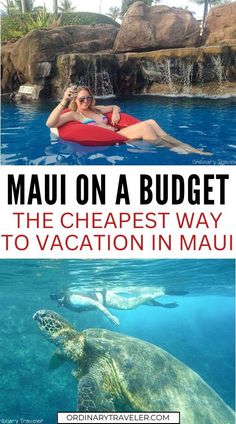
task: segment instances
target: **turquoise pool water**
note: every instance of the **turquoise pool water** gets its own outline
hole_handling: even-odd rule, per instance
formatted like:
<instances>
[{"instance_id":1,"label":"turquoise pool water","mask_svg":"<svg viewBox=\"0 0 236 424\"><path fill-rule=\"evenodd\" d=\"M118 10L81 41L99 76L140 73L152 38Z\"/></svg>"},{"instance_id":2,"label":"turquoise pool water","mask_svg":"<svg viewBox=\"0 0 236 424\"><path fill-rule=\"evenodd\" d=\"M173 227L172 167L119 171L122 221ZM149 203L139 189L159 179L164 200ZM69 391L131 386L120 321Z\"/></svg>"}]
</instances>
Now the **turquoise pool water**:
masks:
<instances>
[{"instance_id":1,"label":"turquoise pool water","mask_svg":"<svg viewBox=\"0 0 236 424\"><path fill-rule=\"evenodd\" d=\"M118 145L106 147L85 147L78 144L51 139L49 131L45 124L46 119L55 104L46 102L42 103L16 105L3 102L2 109L2 164L11 165L127 165L169 165L173 164L186 165L190 164L205 165L231 165L236 164L236 98L222 99L170 98L151 96L135 96L131 98L99 100L98 103L107 104L115 103L120 105L123 111L134 115L142 120L153 118L168 132L183 141L191 144L195 147L209 151L213 153L213 157L207 157L196 155L181 155L170 151L164 148L158 148L141 141L133 142L126 145Z\"/></svg>"},{"instance_id":2,"label":"turquoise pool water","mask_svg":"<svg viewBox=\"0 0 236 424\"><path fill-rule=\"evenodd\" d=\"M51 309L61 314L80 331L92 327L104 328L140 338L163 348L197 372L224 400L229 406L234 407L234 261L230 260L24 260L5 260L0 262L0 297L1 301L0 316L1 325L0 352L1 371L0 378L0 419L39 419L44 424L56 424L56 411L76 410L76 382L71 373L71 366L66 364L54 371L49 371L48 364L55 347L43 338L32 319L33 314L39 309ZM118 310L109 310L120 319L120 327L115 327L101 312L95 311L78 313L59 306L49 295L58 291L90 291L116 288L122 292L132 291L138 293L147 285L153 289L161 286L171 294L156 299L161 303L178 302L178 307L169 309L160 307L140 306L136 309L124 311Z\"/></svg>"}]
</instances>

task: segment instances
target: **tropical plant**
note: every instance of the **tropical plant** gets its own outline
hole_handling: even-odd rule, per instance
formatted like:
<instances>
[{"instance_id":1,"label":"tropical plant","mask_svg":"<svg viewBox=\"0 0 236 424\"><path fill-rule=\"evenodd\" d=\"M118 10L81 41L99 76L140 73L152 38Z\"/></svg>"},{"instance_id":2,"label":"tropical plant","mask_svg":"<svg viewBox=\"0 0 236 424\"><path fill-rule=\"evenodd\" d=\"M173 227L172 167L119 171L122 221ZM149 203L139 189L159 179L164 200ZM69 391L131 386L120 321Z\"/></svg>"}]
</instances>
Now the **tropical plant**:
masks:
<instances>
[{"instance_id":1,"label":"tropical plant","mask_svg":"<svg viewBox=\"0 0 236 424\"><path fill-rule=\"evenodd\" d=\"M7 15L10 15L18 13L22 13L31 12L33 9L33 1L35 0L6 0L0 2L4 7L6 10Z\"/></svg>"},{"instance_id":2,"label":"tropical plant","mask_svg":"<svg viewBox=\"0 0 236 424\"><path fill-rule=\"evenodd\" d=\"M116 7L110 7L109 9L109 13L105 14L114 20L117 21L115 20L119 19L121 11L120 8L115 6Z\"/></svg>"},{"instance_id":3,"label":"tropical plant","mask_svg":"<svg viewBox=\"0 0 236 424\"><path fill-rule=\"evenodd\" d=\"M120 16L123 17L125 13L126 13L128 9L131 5L132 4L138 0L122 0L122 2ZM143 0L144 3L148 6L150 6L156 4L160 2L160 0Z\"/></svg>"},{"instance_id":4,"label":"tropical plant","mask_svg":"<svg viewBox=\"0 0 236 424\"><path fill-rule=\"evenodd\" d=\"M15 40L23 36L28 32L33 29L42 29L56 26L60 25L64 26L71 25L90 25L102 23L111 24L119 27L120 25L109 17L108 16L96 13L84 12L74 12L62 13L58 19L53 13L50 14L46 12L46 8L39 8L39 13L35 11L32 13L18 13L2 16L0 17L1 23L1 37L2 41Z\"/></svg>"},{"instance_id":5,"label":"tropical plant","mask_svg":"<svg viewBox=\"0 0 236 424\"><path fill-rule=\"evenodd\" d=\"M18 12L18 10L17 10L13 0L5 0L7 1L2 1L0 2L3 6L5 10L7 15L9 15L13 13Z\"/></svg>"},{"instance_id":6,"label":"tropical plant","mask_svg":"<svg viewBox=\"0 0 236 424\"><path fill-rule=\"evenodd\" d=\"M73 7L72 2L69 0L62 0L61 5L57 8L61 11L60 12L64 13L67 12L71 12L75 10L75 7Z\"/></svg>"},{"instance_id":7,"label":"tropical plant","mask_svg":"<svg viewBox=\"0 0 236 424\"><path fill-rule=\"evenodd\" d=\"M26 33L33 29L43 29L47 28L51 26L59 26L60 22L60 17L56 19L54 15L47 12L45 7L41 10L35 15L28 14L24 22L25 27L25 31Z\"/></svg>"},{"instance_id":8,"label":"tropical plant","mask_svg":"<svg viewBox=\"0 0 236 424\"><path fill-rule=\"evenodd\" d=\"M33 8L33 12L36 12L37 13L44 10L45 8L45 6L37 6Z\"/></svg>"}]
</instances>

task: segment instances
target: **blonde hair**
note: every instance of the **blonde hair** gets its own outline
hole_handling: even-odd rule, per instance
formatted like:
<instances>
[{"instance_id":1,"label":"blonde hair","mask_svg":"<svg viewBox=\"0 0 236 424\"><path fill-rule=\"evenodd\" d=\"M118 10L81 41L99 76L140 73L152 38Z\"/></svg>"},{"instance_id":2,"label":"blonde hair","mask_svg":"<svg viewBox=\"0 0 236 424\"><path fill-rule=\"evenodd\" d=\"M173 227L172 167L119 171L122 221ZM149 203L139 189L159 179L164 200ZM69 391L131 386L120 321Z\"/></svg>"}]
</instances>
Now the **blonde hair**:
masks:
<instances>
[{"instance_id":1,"label":"blonde hair","mask_svg":"<svg viewBox=\"0 0 236 424\"><path fill-rule=\"evenodd\" d=\"M94 96L90 88L86 86L78 86L76 92L78 96L79 91L86 90L92 98L91 103L89 107L92 111L99 111L99 110L95 108L95 102ZM76 97L72 99L69 105L69 109L70 109L75 112L76 112L78 108L76 100L77 100L77 95Z\"/></svg>"}]
</instances>

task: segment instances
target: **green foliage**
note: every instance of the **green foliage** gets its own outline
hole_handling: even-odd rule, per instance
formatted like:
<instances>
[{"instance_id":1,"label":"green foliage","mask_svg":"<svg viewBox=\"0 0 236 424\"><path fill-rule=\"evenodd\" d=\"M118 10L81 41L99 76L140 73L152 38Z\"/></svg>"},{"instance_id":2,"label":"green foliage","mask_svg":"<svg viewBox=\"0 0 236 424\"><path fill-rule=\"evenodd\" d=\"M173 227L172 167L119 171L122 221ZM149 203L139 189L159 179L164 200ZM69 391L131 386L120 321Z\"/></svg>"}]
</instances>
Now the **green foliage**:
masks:
<instances>
[{"instance_id":1,"label":"green foliage","mask_svg":"<svg viewBox=\"0 0 236 424\"><path fill-rule=\"evenodd\" d=\"M36 13L26 13L24 14L18 13L13 16L9 15L1 16L1 29L2 41L5 41L20 38L28 32L33 29L45 29L49 26L55 26L62 25L60 26L75 25L84 25L104 23L105 24L112 24L119 27L119 24L107 16L94 13L84 12L73 12L62 13L58 19L56 19L54 14L46 12L46 8L42 8Z\"/></svg>"},{"instance_id":2,"label":"green foliage","mask_svg":"<svg viewBox=\"0 0 236 424\"><path fill-rule=\"evenodd\" d=\"M24 24L25 24L25 29L26 33L33 29L42 29L47 28L52 25L57 26L59 26L60 22L60 17L56 20L54 15L47 12L45 8L42 8L44 9L38 11L36 15L31 14L27 14L26 17Z\"/></svg>"},{"instance_id":3,"label":"green foliage","mask_svg":"<svg viewBox=\"0 0 236 424\"><path fill-rule=\"evenodd\" d=\"M24 11L27 12L32 12L33 8L33 0L15 0L16 7L17 7L20 12L23 12L22 8L23 9L24 7Z\"/></svg>"},{"instance_id":4,"label":"green foliage","mask_svg":"<svg viewBox=\"0 0 236 424\"><path fill-rule=\"evenodd\" d=\"M6 11L7 16L8 15L12 14L19 13L19 10L16 5L14 1L12 0L8 0L4 1L0 1L0 5L1 3L4 7Z\"/></svg>"},{"instance_id":5,"label":"green foliage","mask_svg":"<svg viewBox=\"0 0 236 424\"><path fill-rule=\"evenodd\" d=\"M217 5L222 5L228 3L232 2L230 1L232 0L208 0L208 4L210 8L211 7ZM201 5L205 3L205 0L191 0L195 2L194 3Z\"/></svg>"},{"instance_id":6,"label":"green foliage","mask_svg":"<svg viewBox=\"0 0 236 424\"><path fill-rule=\"evenodd\" d=\"M69 0L62 0L61 5L57 8L61 11L60 12L66 13L64 12L74 12L72 11L76 8L72 6L72 2Z\"/></svg>"},{"instance_id":7,"label":"green foliage","mask_svg":"<svg viewBox=\"0 0 236 424\"><path fill-rule=\"evenodd\" d=\"M120 8L115 6L116 7L110 7L109 9L109 13L107 13L107 17L108 16L112 19L116 21L116 20L120 18L121 14L120 16L121 11Z\"/></svg>"},{"instance_id":8,"label":"green foliage","mask_svg":"<svg viewBox=\"0 0 236 424\"><path fill-rule=\"evenodd\" d=\"M46 28L51 25L59 25L59 20L56 21L54 15L46 12L45 7L36 13L29 13L14 15L14 17L9 16L5 16L1 18L2 37L2 41L5 41L21 37L26 34L33 29L42 29Z\"/></svg>"},{"instance_id":9,"label":"green foliage","mask_svg":"<svg viewBox=\"0 0 236 424\"><path fill-rule=\"evenodd\" d=\"M63 13L61 19L61 24L62 26L71 25L80 25L101 24L111 24L116 26L119 27L119 24L113 20L109 17L101 14L96 13L84 12L69 12L67 13Z\"/></svg>"},{"instance_id":10,"label":"green foliage","mask_svg":"<svg viewBox=\"0 0 236 424\"><path fill-rule=\"evenodd\" d=\"M24 8L24 11L27 12L32 12L33 8L33 4L34 0L2 0L0 3L3 5L6 10L7 15L11 15L19 13L22 13L22 8Z\"/></svg>"},{"instance_id":11,"label":"green foliage","mask_svg":"<svg viewBox=\"0 0 236 424\"><path fill-rule=\"evenodd\" d=\"M25 34L24 29L24 15L20 14L18 14L13 16L9 15L7 16L1 17L1 35L2 41L5 41L13 39L18 38Z\"/></svg>"},{"instance_id":12,"label":"green foliage","mask_svg":"<svg viewBox=\"0 0 236 424\"><path fill-rule=\"evenodd\" d=\"M33 8L33 12L37 13L45 9L45 7L43 6L37 6Z\"/></svg>"}]
</instances>

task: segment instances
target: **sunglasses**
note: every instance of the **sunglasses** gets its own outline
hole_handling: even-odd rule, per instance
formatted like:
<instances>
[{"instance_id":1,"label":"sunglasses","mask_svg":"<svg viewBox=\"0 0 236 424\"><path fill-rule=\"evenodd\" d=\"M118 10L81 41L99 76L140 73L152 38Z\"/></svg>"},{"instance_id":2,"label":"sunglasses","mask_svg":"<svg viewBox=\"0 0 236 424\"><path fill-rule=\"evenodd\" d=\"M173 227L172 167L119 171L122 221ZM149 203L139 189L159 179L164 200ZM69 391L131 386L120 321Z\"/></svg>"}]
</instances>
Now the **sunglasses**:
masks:
<instances>
[{"instance_id":1,"label":"sunglasses","mask_svg":"<svg viewBox=\"0 0 236 424\"><path fill-rule=\"evenodd\" d=\"M83 97L79 97L78 100L80 103L83 103L85 100L90 101L92 100L92 96L81 96Z\"/></svg>"}]
</instances>

